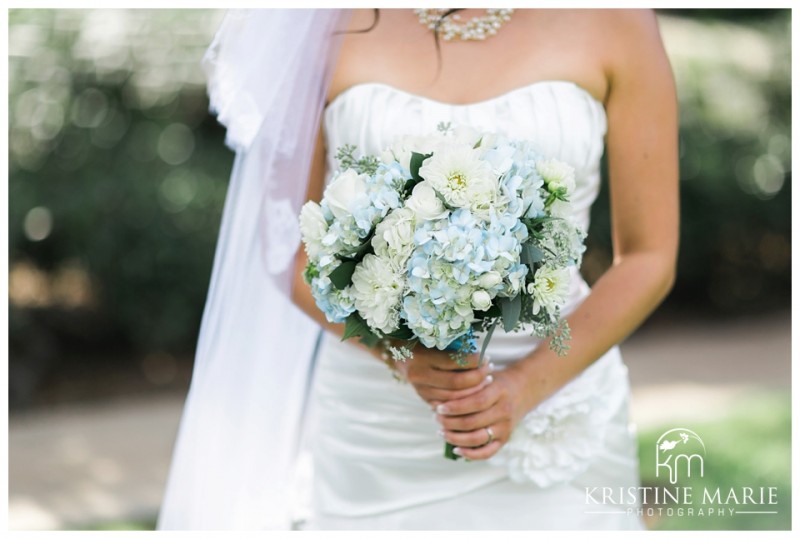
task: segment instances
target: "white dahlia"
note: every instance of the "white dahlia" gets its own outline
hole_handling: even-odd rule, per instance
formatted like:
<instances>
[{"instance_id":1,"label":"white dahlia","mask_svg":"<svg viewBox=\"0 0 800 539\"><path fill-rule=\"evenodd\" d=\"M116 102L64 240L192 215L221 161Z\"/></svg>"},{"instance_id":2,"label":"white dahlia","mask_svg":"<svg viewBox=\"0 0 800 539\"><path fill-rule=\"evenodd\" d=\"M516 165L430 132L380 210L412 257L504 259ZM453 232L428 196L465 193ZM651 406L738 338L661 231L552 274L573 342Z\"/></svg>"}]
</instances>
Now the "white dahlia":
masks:
<instances>
[{"instance_id":1,"label":"white dahlia","mask_svg":"<svg viewBox=\"0 0 800 539\"><path fill-rule=\"evenodd\" d=\"M403 282L402 275L395 272L390 260L376 255L368 254L356 267L352 277L352 295L356 309L369 326L384 333L390 333L396 330L398 326L400 302L403 290Z\"/></svg>"},{"instance_id":2,"label":"white dahlia","mask_svg":"<svg viewBox=\"0 0 800 539\"><path fill-rule=\"evenodd\" d=\"M480 207L493 200L497 190L498 184L497 178L493 173L489 163L480 159L477 151L466 145L450 145L441 147L430 158L426 159L419 171L421 177L426 180L444 199L449 206L459 208L464 207L471 208Z\"/></svg>"},{"instance_id":3,"label":"white dahlia","mask_svg":"<svg viewBox=\"0 0 800 539\"><path fill-rule=\"evenodd\" d=\"M547 266L543 266L538 269L534 275L534 282L527 285L527 292L533 296L533 314L538 314L543 307L548 313L553 313L565 303L569 292L569 270L566 268L552 268Z\"/></svg>"}]
</instances>

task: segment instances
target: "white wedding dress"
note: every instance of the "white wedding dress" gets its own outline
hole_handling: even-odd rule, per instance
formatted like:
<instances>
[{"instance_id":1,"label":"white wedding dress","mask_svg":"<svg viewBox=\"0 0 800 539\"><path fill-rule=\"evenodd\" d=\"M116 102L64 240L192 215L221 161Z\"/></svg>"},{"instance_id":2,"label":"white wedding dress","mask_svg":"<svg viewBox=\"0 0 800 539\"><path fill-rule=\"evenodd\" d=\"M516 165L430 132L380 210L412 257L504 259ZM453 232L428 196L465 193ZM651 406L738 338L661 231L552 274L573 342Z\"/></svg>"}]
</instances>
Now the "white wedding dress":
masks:
<instances>
[{"instance_id":1,"label":"white wedding dress","mask_svg":"<svg viewBox=\"0 0 800 539\"><path fill-rule=\"evenodd\" d=\"M489 461L453 461L443 458L443 441L437 434L438 426L429 407L410 386L395 382L384 364L349 343L325 333L316 363L306 443L313 455L312 512L303 529L637 529L643 527L635 505L594 504L585 489L638 487L639 483L636 438L628 424L629 380L617 346L610 350L565 387L526 416L502 450ZM340 94L325 108L323 121L329 174L337 165L333 156L342 144L355 144L361 152L377 154L398 135L433 132L441 121L534 141L543 155L565 160L576 168L577 189L572 199L575 221L588 228L590 206L598 194L606 121L604 107L585 90L569 81L536 82L475 104L454 105L415 95L381 83L359 83ZM528 354L539 342L525 333L509 334L497 329L487 351L499 368ZM579 305L590 289L575 270L566 314Z\"/></svg>"}]
</instances>

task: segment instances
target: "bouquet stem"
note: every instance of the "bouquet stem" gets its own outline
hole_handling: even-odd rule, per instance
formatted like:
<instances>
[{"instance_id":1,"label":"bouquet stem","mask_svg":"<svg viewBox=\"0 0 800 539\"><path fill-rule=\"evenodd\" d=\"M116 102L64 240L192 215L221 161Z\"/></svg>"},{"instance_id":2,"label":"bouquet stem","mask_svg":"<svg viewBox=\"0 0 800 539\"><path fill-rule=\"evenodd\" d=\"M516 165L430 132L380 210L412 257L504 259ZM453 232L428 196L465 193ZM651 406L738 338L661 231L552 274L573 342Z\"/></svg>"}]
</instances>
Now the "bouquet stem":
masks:
<instances>
[{"instance_id":1,"label":"bouquet stem","mask_svg":"<svg viewBox=\"0 0 800 539\"><path fill-rule=\"evenodd\" d=\"M455 446L449 442L445 442L444 457L452 460L456 460L460 458L460 456L454 453Z\"/></svg>"},{"instance_id":2,"label":"bouquet stem","mask_svg":"<svg viewBox=\"0 0 800 539\"><path fill-rule=\"evenodd\" d=\"M452 342L445 350L454 352L457 357L464 354L473 353L477 351L476 340L471 328L468 333ZM457 460L461 457L454 452L455 446L449 442L445 442L444 457L451 460Z\"/></svg>"}]
</instances>

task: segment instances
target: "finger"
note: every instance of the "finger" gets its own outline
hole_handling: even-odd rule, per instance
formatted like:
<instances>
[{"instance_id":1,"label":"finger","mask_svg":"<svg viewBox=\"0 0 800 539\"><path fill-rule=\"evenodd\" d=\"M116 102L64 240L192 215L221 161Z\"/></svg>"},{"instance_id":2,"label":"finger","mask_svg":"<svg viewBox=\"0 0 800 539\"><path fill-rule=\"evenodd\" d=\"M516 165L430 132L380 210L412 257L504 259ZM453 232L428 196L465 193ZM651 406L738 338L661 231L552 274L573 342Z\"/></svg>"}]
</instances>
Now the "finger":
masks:
<instances>
[{"instance_id":1,"label":"finger","mask_svg":"<svg viewBox=\"0 0 800 539\"><path fill-rule=\"evenodd\" d=\"M415 385L421 385L454 391L472 388L482 383L494 367L487 365L482 368L462 371L448 371L432 369L419 366L409 370L406 374L408 380Z\"/></svg>"},{"instance_id":2,"label":"finger","mask_svg":"<svg viewBox=\"0 0 800 539\"><path fill-rule=\"evenodd\" d=\"M476 413L488 409L500 400L502 396L501 384L495 384L487 383L479 390L462 397L450 400L437 407L436 411L441 414L455 416Z\"/></svg>"},{"instance_id":3,"label":"finger","mask_svg":"<svg viewBox=\"0 0 800 539\"><path fill-rule=\"evenodd\" d=\"M505 441L505 430L500 422L488 427L472 431L465 432L449 431L443 431L443 436L445 440L453 445L466 448L473 448L482 446L487 444L494 440ZM490 438L487 428L491 428L492 432L492 437Z\"/></svg>"},{"instance_id":4,"label":"finger","mask_svg":"<svg viewBox=\"0 0 800 539\"><path fill-rule=\"evenodd\" d=\"M450 357L451 353L446 353L432 354L429 362L435 369L453 371L479 368L481 366L480 359L480 355L476 353L466 355L463 360L464 361L459 362ZM485 355L484 359L484 363L488 363L489 361Z\"/></svg>"},{"instance_id":5,"label":"finger","mask_svg":"<svg viewBox=\"0 0 800 539\"><path fill-rule=\"evenodd\" d=\"M477 368L481 366L480 358L480 354L468 354L464 357L463 361L459 362L453 359L454 352L442 350L427 350L421 354L427 363L436 369L448 371L453 371ZM484 355L484 363L489 363L489 357Z\"/></svg>"},{"instance_id":6,"label":"finger","mask_svg":"<svg viewBox=\"0 0 800 539\"><path fill-rule=\"evenodd\" d=\"M436 413L436 419L442 426L444 431L471 431L479 429L507 419L509 414L503 412L499 404L502 400L493 406L483 411L471 414L456 416L449 416Z\"/></svg>"},{"instance_id":7,"label":"finger","mask_svg":"<svg viewBox=\"0 0 800 539\"><path fill-rule=\"evenodd\" d=\"M495 440L489 444L479 447L474 448L460 447L456 447L454 451L458 454L469 460L484 460L489 458L498 452L502 445L501 441Z\"/></svg>"},{"instance_id":8,"label":"finger","mask_svg":"<svg viewBox=\"0 0 800 539\"><path fill-rule=\"evenodd\" d=\"M448 401L461 399L482 390L486 385L491 384L493 377L487 376L480 384L463 390L450 390L438 388L422 384L415 385L416 391L423 399L432 404L435 400L437 405Z\"/></svg>"}]
</instances>

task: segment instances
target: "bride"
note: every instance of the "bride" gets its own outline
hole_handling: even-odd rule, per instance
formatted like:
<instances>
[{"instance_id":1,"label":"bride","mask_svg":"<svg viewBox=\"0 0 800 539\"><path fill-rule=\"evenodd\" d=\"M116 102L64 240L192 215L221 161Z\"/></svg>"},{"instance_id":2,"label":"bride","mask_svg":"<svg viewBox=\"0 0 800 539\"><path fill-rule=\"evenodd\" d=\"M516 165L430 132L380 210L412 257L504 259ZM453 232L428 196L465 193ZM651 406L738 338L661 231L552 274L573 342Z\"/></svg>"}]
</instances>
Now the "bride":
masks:
<instances>
[{"instance_id":1,"label":"bride","mask_svg":"<svg viewBox=\"0 0 800 539\"><path fill-rule=\"evenodd\" d=\"M305 529L633 529L641 527L636 497L592 495L599 489L636 489L639 477L635 435L628 427L629 384L617 344L633 331L666 296L674 278L678 225L676 96L653 12L638 10L391 10L289 14L282 12L227 16L207 58L212 106L228 129L228 142L237 152L193 376L159 523L159 528L256 528L289 526L293 501L287 494L299 445L310 448L313 465L311 513ZM412 360L394 363L375 350L341 339L343 326L326 322L301 277L306 255L297 245L296 215L304 200L320 200L335 164L336 149L354 143L360 152L377 154L399 135L432 132L441 121L533 141L541 153L570 163L577 171L571 218L585 229L599 188L601 155L608 153L614 263L590 290L576 269L572 274L566 315L571 329L570 353L561 358L529 334L496 331L486 353L492 361L460 371L446 352L416 348ZM442 458L443 440L457 446L458 461ZM303 312L291 308L282 292Z\"/></svg>"}]
</instances>

